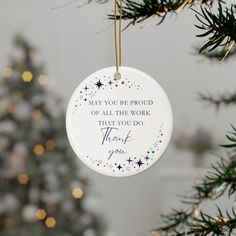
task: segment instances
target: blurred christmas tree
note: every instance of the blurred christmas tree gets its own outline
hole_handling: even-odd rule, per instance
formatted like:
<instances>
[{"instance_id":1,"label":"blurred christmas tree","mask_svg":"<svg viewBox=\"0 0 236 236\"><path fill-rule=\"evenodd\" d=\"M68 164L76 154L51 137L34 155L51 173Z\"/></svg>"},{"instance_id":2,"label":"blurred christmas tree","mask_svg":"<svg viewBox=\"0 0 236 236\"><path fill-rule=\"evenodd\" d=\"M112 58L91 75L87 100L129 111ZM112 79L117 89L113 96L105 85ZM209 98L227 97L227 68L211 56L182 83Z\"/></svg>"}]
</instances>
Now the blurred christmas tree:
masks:
<instances>
[{"instance_id":1,"label":"blurred christmas tree","mask_svg":"<svg viewBox=\"0 0 236 236\"><path fill-rule=\"evenodd\" d=\"M94 236L101 235L101 224L93 214L84 207L85 194L87 182L80 174L75 158L68 147L64 123L64 112L60 106L60 100L54 95L45 89L48 79L43 72L42 66L34 62L34 58L36 50L27 41L20 37L16 37L15 44L18 48L21 54L20 59L11 59L11 63L9 67L4 70L0 83L0 236L24 236L28 235L41 236Z\"/></svg>"}]
</instances>

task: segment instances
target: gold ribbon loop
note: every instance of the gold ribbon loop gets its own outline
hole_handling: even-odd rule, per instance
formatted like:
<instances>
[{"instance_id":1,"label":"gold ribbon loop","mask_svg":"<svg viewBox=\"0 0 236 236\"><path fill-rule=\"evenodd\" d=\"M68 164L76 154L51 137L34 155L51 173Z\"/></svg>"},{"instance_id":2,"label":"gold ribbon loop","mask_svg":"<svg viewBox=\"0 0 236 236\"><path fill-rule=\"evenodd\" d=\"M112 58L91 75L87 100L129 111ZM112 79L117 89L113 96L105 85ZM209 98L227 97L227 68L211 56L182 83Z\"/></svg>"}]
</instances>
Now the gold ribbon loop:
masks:
<instances>
[{"instance_id":1,"label":"gold ribbon loop","mask_svg":"<svg viewBox=\"0 0 236 236\"><path fill-rule=\"evenodd\" d=\"M115 79L117 79L117 80L121 78L121 74L119 72L119 68L121 65L121 57L122 47L121 39L122 29L122 0L120 0L119 11L120 9L119 16L119 34L117 37L117 4L116 0L114 0L114 36L115 52L116 68Z\"/></svg>"}]
</instances>

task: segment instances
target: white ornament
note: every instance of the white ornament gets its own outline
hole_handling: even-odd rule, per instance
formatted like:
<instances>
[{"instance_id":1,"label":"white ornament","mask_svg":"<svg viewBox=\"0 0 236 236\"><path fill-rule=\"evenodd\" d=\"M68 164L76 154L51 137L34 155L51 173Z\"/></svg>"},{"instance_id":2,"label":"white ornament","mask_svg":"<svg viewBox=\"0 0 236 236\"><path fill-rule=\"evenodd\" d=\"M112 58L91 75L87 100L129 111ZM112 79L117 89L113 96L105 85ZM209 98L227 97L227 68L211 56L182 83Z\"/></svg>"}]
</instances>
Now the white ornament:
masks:
<instances>
[{"instance_id":1,"label":"white ornament","mask_svg":"<svg viewBox=\"0 0 236 236\"><path fill-rule=\"evenodd\" d=\"M143 72L129 67L120 67L119 71L121 75L120 80L114 79L115 67L109 67L98 71L87 77L77 88L71 98L67 109L66 122L68 137L73 149L79 158L88 166L101 174L118 177L135 175L145 170L154 164L161 156L165 150L171 137L173 122L171 106L165 92L155 80Z\"/></svg>"}]
</instances>

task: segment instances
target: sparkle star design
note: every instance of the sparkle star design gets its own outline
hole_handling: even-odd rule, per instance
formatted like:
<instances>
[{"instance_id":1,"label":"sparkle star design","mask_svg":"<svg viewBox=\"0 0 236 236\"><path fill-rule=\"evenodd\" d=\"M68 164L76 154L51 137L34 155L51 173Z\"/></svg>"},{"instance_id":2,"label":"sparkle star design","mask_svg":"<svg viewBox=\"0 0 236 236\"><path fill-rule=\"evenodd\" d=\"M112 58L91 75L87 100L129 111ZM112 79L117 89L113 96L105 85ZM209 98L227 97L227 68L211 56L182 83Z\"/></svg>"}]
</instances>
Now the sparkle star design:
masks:
<instances>
[{"instance_id":1,"label":"sparkle star design","mask_svg":"<svg viewBox=\"0 0 236 236\"><path fill-rule=\"evenodd\" d=\"M95 85L96 85L99 90L104 84L100 82L102 81L99 80L98 81Z\"/></svg>"},{"instance_id":2,"label":"sparkle star design","mask_svg":"<svg viewBox=\"0 0 236 236\"><path fill-rule=\"evenodd\" d=\"M134 161L129 157L130 158L126 160L129 164Z\"/></svg>"},{"instance_id":3,"label":"sparkle star design","mask_svg":"<svg viewBox=\"0 0 236 236\"><path fill-rule=\"evenodd\" d=\"M110 80L108 83L110 86L114 83Z\"/></svg>"},{"instance_id":4,"label":"sparkle star design","mask_svg":"<svg viewBox=\"0 0 236 236\"><path fill-rule=\"evenodd\" d=\"M145 160L148 161L150 158L147 156L145 156Z\"/></svg>"},{"instance_id":5,"label":"sparkle star design","mask_svg":"<svg viewBox=\"0 0 236 236\"><path fill-rule=\"evenodd\" d=\"M87 84L84 88L85 92L86 91L90 88L87 87Z\"/></svg>"},{"instance_id":6,"label":"sparkle star design","mask_svg":"<svg viewBox=\"0 0 236 236\"><path fill-rule=\"evenodd\" d=\"M117 167L119 170L122 169L122 166L119 164Z\"/></svg>"},{"instance_id":7,"label":"sparkle star design","mask_svg":"<svg viewBox=\"0 0 236 236\"><path fill-rule=\"evenodd\" d=\"M135 163L139 166L140 167L144 164L141 160L140 158L138 162Z\"/></svg>"}]
</instances>

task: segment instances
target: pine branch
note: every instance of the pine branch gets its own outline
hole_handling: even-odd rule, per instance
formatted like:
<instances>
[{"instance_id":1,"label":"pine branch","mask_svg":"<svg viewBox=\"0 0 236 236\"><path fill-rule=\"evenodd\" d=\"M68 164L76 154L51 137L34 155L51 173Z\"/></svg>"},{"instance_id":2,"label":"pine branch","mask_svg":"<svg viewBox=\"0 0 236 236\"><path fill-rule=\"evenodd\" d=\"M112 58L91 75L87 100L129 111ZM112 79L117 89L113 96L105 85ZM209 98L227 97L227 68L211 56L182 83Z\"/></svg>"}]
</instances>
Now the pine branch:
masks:
<instances>
[{"instance_id":1,"label":"pine branch","mask_svg":"<svg viewBox=\"0 0 236 236\"><path fill-rule=\"evenodd\" d=\"M210 58L214 57L218 57L222 60L226 59L230 54L235 52L236 48L235 46L236 38L236 5L232 4L230 8L226 7L223 7L224 1L217 0L218 4L218 8L216 14L211 11L211 7L215 1L213 0L204 0L200 1L194 0L176 0L178 1L170 0L142 0L138 2L134 0L124 0L122 7L117 3L119 10L123 9L122 10L121 18L129 21L126 27L142 22L154 16L157 16L159 20L157 24L158 25L162 23L168 14L173 13L178 13L188 6L190 7L197 3L201 5L201 12L192 9L196 13L195 15L201 25L195 25L196 27L204 32L196 36L199 37L208 37L207 42L200 48L199 53L202 53ZM114 14L108 15L109 19L114 19ZM210 53L216 49L221 49L215 52ZM119 19L121 15L117 15L117 19Z\"/></svg>"},{"instance_id":2,"label":"pine branch","mask_svg":"<svg viewBox=\"0 0 236 236\"><path fill-rule=\"evenodd\" d=\"M222 147L227 148L233 148L234 152L236 149L236 130L235 126L231 125L233 131L228 132L228 134L226 134L226 138L231 142L229 144L221 145Z\"/></svg>"},{"instance_id":3,"label":"pine branch","mask_svg":"<svg viewBox=\"0 0 236 236\"><path fill-rule=\"evenodd\" d=\"M210 95L208 95L200 94L200 99L209 103L210 104L214 105L217 109L218 108L222 105L235 105L236 103L236 92L228 95L220 95L216 97L214 97Z\"/></svg>"},{"instance_id":4,"label":"pine branch","mask_svg":"<svg viewBox=\"0 0 236 236\"><path fill-rule=\"evenodd\" d=\"M194 4L202 4L210 6L213 4L214 0L176 0L142 0L138 2L134 0L124 0L122 6L122 19L130 21L127 27L132 24L134 25L137 23L143 22L144 21L151 17L156 16L160 19L158 23L159 24L161 24L164 20L167 15L167 14L180 12L182 10L187 6L191 7ZM114 19L114 14L110 14L109 16L108 14L109 19ZM117 3L119 10L121 10L121 6ZM117 15L117 19L121 18L119 17L121 16Z\"/></svg>"},{"instance_id":5,"label":"pine branch","mask_svg":"<svg viewBox=\"0 0 236 236\"><path fill-rule=\"evenodd\" d=\"M227 210L225 215L223 215L219 207L217 207L218 212L217 216L211 216L201 211L199 212L199 216L194 215L194 211L179 211L173 210L173 212L168 215L162 216L163 222L168 221L167 226L158 228L152 231L160 233L162 235L182 236L191 235L199 235L203 236L212 235L231 235L233 230L236 226L236 214L233 207L231 215Z\"/></svg>"},{"instance_id":6,"label":"pine branch","mask_svg":"<svg viewBox=\"0 0 236 236\"><path fill-rule=\"evenodd\" d=\"M234 210L234 208L232 208L232 212L230 215L228 211L226 211L226 216L223 215L219 207L217 207L218 211L218 215L214 217L204 213L201 210L199 219L196 220L192 223L188 225L191 229L191 230L186 232L187 235L199 235L203 236L212 235L231 235L233 230L236 226L236 214Z\"/></svg>"},{"instance_id":7,"label":"pine branch","mask_svg":"<svg viewBox=\"0 0 236 236\"><path fill-rule=\"evenodd\" d=\"M210 52L217 48L223 48L221 51L221 60L224 60L229 54L235 50L236 34L236 5L232 4L230 8L223 9L222 5L219 1L219 5L217 14L212 13L211 10L201 7L201 14L195 10L197 19L201 22L201 25L196 25L196 27L205 32L196 36L198 37L209 37L207 41L201 48L199 51L199 53L206 51Z\"/></svg>"},{"instance_id":8,"label":"pine branch","mask_svg":"<svg viewBox=\"0 0 236 236\"><path fill-rule=\"evenodd\" d=\"M231 235L236 225L236 215L233 208L230 214L227 210L225 215L223 215L219 207L217 207L218 212L217 216L214 217L202 212L199 208L202 202L211 199L211 200L219 198L228 191L228 197L235 195L236 187L236 128L232 125L232 131L228 134L226 136L230 143L225 145L221 145L222 147L233 150L232 157L222 159L214 165L212 165L211 171L206 174L202 181L193 186L193 193L189 196L184 196L182 202L188 205L188 210L173 210L169 214L161 216L164 225L154 230L156 232L161 235L174 235L178 236L193 235L199 235L203 236L212 235Z\"/></svg>"},{"instance_id":9,"label":"pine branch","mask_svg":"<svg viewBox=\"0 0 236 236\"><path fill-rule=\"evenodd\" d=\"M222 51L220 49L216 49L212 51L209 51L211 52L204 50L206 51L201 52L201 54L199 54L199 51L201 47L194 47L194 51L193 54L194 56L199 55L203 56L204 58L209 60L211 62L216 62L218 63L220 59L221 61L222 55ZM228 61L230 59L234 58L236 54L236 49L234 46L234 48L230 53L225 59L224 62Z\"/></svg>"},{"instance_id":10,"label":"pine branch","mask_svg":"<svg viewBox=\"0 0 236 236\"><path fill-rule=\"evenodd\" d=\"M189 203L192 204L197 205L207 199L216 199L223 195L226 191L227 189L228 191L228 195L230 196L234 194L236 189L236 157L234 154L229 160L221 159L221 161L216 164L211 166L213 170L209 172L200 183L195 184L193 187L193 194L189 197L184 197L184 199L182 202L189 204Z\"/></svg>"},{"instance_id":11,"label":"pine branch","mask_svg":"<svg viewBox=\"0 0 236 236\"><path fill-rule=\"evenodd\" d=\"M190 223L189 221L192 217L192 210L180 210L172 209L172 212L167 215L162 214L161 217L164 224L166 224L165 226L152 230L154 231L158 231L163 232L166 234L173 232L173 231L176 232L183 230L184 226L189 223Z\"/></svg>"},{"instance_id":12,"label":"pine branch","mask_svg":"<svg viewBox=\"0 0 236 236\"><path fill-rule=\"evenodd\" d=\"M229 159L223 158L218 162L214 165L210 165L212 170L207 173L202 181L198 183L193 186L193 194L189 197L184 197L183 203L185 203L197 205L201 204L202 201L208 198L212 199L216 199L222 196L228 189L228 195L229 197L235 193L236 189L236 157L235 152ZM230 142L229 144L221 145L221 147L228 148L233 148L234 152L236 150L236 129L232 124L232 131L227 133L226 137Z\"/></svg>"}]
</instances>

